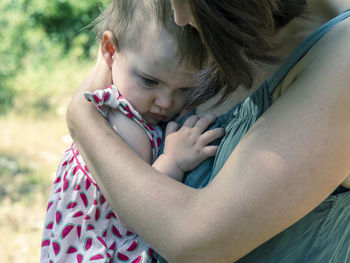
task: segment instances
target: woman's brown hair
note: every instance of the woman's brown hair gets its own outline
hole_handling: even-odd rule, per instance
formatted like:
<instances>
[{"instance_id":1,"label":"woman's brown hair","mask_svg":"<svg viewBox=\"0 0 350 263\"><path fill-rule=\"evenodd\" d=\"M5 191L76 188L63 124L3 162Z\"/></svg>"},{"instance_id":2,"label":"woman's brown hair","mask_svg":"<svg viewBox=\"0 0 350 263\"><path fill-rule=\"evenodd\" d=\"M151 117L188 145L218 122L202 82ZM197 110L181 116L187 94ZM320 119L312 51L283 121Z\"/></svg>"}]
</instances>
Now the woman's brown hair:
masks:
<instances>
[{"instance_id":1,"label":"woman's brown hair","mask_svg":"<svg viewBox=\"0 0 350 263\"><path fill-rule=\"evenodd\" d=\"M278 60L276 57L269 55L274 48L274 44L271 39L279 29L288 23L294 18L302 15L306 6L306 0L197 0L189 0L194 18L203 41L214 60L214 65L204 78L206 82L210 81L211 85L204 85L204 87L196 90L193 96L191 105L195 107L220 91L222 96L218 103L221 103L233 91L240 85L250 88L253 82L253 75L251 62L272 63Z\"/></svg>"}]
</instances>

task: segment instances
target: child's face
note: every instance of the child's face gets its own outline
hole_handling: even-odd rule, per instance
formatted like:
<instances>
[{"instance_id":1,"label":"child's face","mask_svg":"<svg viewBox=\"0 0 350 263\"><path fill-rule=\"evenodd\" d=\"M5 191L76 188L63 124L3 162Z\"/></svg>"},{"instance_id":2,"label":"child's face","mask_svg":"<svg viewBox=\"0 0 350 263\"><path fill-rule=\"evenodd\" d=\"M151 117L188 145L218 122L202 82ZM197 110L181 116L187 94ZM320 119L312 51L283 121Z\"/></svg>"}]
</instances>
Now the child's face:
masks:
<instances>
[{"instance_id":1,"label":"child's face","mask_svg":"<svg viewBox=\"0 0 350 263\"><path fill-rule=\"evenodd\" d=\"M161 121L167 122L174 118L182 109L187 101L189 91L195 80L196 71L191 67L185 63L179 63L181 58L176 54L177 50L176 43L166 31L156 37L150 32L144 33L136 40L140 42L136 47L128 48L121 52L116 52L113 57L112 71L113 83L117 87L119 91L149 123L156 124Z\"/></svg>"}]
</instances>

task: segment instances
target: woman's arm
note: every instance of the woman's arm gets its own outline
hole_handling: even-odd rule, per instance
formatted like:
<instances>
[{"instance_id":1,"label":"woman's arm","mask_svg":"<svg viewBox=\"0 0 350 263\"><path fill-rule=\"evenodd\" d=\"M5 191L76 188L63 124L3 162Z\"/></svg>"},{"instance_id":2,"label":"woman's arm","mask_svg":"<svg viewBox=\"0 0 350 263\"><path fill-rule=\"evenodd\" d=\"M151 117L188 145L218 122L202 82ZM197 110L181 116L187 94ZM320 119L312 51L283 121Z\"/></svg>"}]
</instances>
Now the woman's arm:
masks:
<instances>
[{"instance_id":1,"label":"woman's arm","mask_svg":"<svg viewBox=\"0 0 350 263\"><path fill-rule=\"evenodd\" d=\"M158 252L172 262L231 262L240 258L256 247L294 223L322 202L344 179L350 170L350 102L350 74L350 56L348 47L350 43L349 21L345 21L327 34L313 49L315 58L289 89L259 120L237 146L222 169L209 186L203 189L196 190L179 183L159 173L147 165L110 129L108 125L93 108L78 102L83 98L75 97L68 111L68 124L74 140L78 145L97 182L112 206L118 211L118 215L134 229ZM94 120L95 125L91 126L84 123L85 119ZM93 137L96 143L91 144Z\"/></svg>"}]
</instances>

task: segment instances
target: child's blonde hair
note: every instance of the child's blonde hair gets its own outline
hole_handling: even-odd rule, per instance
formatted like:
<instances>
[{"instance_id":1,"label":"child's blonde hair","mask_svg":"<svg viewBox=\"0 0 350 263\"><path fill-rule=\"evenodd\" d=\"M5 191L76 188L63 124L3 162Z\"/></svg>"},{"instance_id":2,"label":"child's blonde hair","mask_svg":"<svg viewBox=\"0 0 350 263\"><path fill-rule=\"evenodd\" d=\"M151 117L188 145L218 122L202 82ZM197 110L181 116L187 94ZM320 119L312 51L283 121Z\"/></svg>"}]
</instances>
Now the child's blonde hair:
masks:
<instances>
[{"instance_id":1,"label":"child's blonde hair","mask_svg":"<svg viewBox=\"0 0 350 263\"><path fill-rule=\"evenodd\" d=\"M127 32L131 24L136 23L136 27L140 31L151 21L156 21L159 29L162 30L163 28L171 34L172 34L178 45L178 55L185 61L196 68L201 69L206 66L208 58L207 51L203 44L199 34L196 29L192 28L191 26L179 27L174 21L170 0L111 0L109 5L99 16L95 21L95 33L100 40L104 31L110 31L115 35L118 40L118 48L121 50L129 48L132 43L128 42Z\"/></svg>"}]
</instances>

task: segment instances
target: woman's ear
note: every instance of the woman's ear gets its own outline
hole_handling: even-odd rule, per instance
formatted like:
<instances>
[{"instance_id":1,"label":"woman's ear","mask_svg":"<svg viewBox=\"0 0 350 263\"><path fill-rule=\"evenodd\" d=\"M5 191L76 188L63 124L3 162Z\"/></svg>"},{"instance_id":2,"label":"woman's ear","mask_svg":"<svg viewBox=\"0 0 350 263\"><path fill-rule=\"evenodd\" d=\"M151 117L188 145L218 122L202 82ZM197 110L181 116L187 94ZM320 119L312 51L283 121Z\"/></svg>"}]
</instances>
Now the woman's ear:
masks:
<instances>
[{"instance_id":1,"label":"woman's ear","mask_svg":"<svg viewBox=\"0 0 350 263\"><path fill-rule=\"evenodd\" d=\"M102 55L106 62L109 67L112 67L113 61L113 57L116 51L117 52L118 50L118 45L117 40L118 39L114 38L113 33L109 31L105 31L102 36L101 49Z\"/></svg>"}]
</instances>

